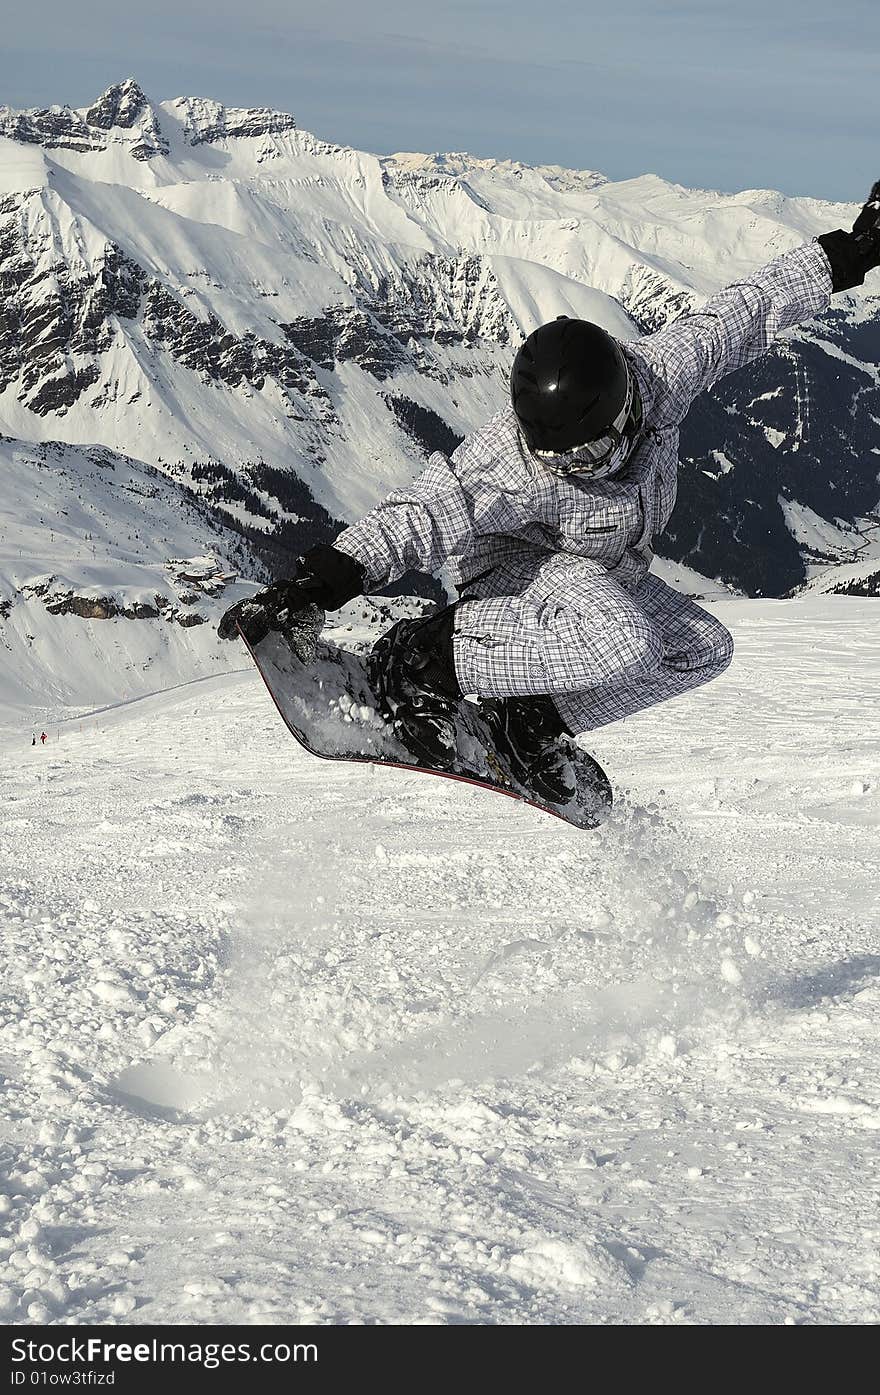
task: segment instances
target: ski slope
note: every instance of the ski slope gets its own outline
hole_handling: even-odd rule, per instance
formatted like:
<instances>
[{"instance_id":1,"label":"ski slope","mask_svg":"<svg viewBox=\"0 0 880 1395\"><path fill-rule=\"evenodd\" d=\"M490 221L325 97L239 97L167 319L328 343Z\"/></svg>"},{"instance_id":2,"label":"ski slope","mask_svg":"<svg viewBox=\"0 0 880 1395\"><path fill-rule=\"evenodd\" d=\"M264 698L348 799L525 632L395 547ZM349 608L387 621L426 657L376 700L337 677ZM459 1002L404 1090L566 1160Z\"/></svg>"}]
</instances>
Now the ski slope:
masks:
<instances>
[{"instance_id":1,"label":"ski slope","mask_svg":"<svg viewBox=\"0 0 880 1395\"><path fill-rule=\"evenodd\" d=\"M738 638L735 664L711 687L597 733L591 744L622 792L613 822L593 836L469 786L310 760L286 735L257 676L245 669L60 724L47 748L33 748L22 720L1 730L0 911L4 960L0 1047L4 1094L0 1315L10 1322L845 1324L878 1321L877 1139L880 1128L880 635L875 601L813 595L794 602L712 601Z\"/></svg>"}]
</instances>

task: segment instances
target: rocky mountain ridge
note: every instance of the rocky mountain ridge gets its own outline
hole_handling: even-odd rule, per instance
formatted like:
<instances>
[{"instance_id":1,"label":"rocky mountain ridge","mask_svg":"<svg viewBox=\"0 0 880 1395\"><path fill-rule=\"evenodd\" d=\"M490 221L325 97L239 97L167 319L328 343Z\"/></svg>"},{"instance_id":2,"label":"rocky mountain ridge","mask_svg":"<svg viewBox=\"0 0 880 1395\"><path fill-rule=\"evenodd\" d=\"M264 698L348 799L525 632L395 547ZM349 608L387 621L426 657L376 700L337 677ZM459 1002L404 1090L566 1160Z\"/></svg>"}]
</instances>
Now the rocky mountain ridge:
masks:
<instances>
[{"instance_id":1,"label":"rocky mountain ridge","mask_svg":"<svg viewBox=\"0 0 880 1395\"><path fill-rule=\"evenodd\" d=\"M313 540L330 537L390 488L408 481L431 449L449 449L501 404L514 345L534 324L561 312L593 319L624 339L655 330L723 283L798 241L850 219L854 210L762 190L726 195L682 189L651 176L616 184L600 174L448 154L377 157L318 140L283 112L238 109L195 97L154 104L130 78L87 107L0 113L0 429L21 440L95 444L143 461L192 491L272 567ZM864 292L838 297L826 316L796 332L761 362L725 380L694 407L683 429L681 499L659 550L671 560L746 592L782 595L833 563L850 563L870 547L880 492L876 469L880 340L877 293L872 277Z\"/></svg>"}]
</instances>

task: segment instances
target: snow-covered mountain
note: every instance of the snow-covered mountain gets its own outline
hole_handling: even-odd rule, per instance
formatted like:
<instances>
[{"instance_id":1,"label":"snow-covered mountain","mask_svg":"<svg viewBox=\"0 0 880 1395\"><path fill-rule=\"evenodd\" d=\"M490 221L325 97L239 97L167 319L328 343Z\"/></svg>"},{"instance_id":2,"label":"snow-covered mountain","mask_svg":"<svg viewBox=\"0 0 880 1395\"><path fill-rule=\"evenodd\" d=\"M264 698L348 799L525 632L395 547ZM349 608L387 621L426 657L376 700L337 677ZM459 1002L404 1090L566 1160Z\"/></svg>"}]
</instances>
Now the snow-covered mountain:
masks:
<instances>
[{"instance_id":1,"label":"snow-covered mountain","mask_svg":"<svg viewBox=\"0 0 880 1395\"><path fill-rule=\"evenodd\" d=\"M183 98L154 105L130 78L84 109L0 110L0 429L14 444L4 453L3 480L36 443L88 448L99 446L157 481L149 524L136 528L139 563L161 565L153 542L201 498L221 530L219 570L245 564L236 536L271 566L359 515L388 489L412 478L430 448L450 448L503 402L512 349L534 324L561 312L591 318L623 338L649 331L725 283L803 239L852 220L853 208L755 190L731 195L689 190L651 176L615 183L596 173L473 158L464 154L376 156L321 141L280 112L226 108L214 100ZM750 593L782 594L830 563L864 561L878 523L880 300L873 277L864 293L838 297L832 310L696 405L684 429L681 499L660 551L676 562ZM109 472L86 468L80 483L94 510L115 508ZM4 489L3 558L29 551ZM0 579L8 607L23 601L8 565ZM122 560L111 539L126 523L121 515L103 554L110 569ZM186 546L189 556L207 551L201 524ZM36 573L56 570L44 541Z\"/></svg>"},{"instance_id":2,"label":"snow-covered mountain","mask_svg":"<svg viewBox=\"0 0 880 1395\"><path fill-rule=\"evenodd\" d=\"M216 636L216 622L229 600L245 593L236 578L250 563L244 541L212 516L210 508L155 468L100 447L72 447L57 443L16 443L0 439L0 477L3 483L2 528L0 535L0 707L5 712L37 708L46 722L67 707L115 702L243 664L241 654Z\"/></svg>"}]
</instances>

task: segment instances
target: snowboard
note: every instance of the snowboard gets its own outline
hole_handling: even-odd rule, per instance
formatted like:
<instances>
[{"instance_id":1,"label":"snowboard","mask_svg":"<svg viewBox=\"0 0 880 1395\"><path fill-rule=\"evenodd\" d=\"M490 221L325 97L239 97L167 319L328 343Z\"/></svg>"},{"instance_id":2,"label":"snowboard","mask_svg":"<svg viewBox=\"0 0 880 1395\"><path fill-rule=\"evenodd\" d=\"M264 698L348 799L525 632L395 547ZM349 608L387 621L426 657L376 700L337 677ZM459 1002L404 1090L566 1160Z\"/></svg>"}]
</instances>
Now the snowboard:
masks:
<instances>
[{"instance_id":1,"label":"snowboard","mask_svg":"<svg viewBox=\"0 0 880 1395\"><path fill-rule=\"evenodd\" d=\"M369 678L367 658L373 643L353 641L346 647L319 633L324 614L316 610L310 622L305 616L296 629L273 630L255 646L238 630L287 728L307 752L324 759L372 764L422 772L468 783L516 798L582 829L598 828L611 810L613 795L607 776L593 757L573 744L570 749L570 763L576 791L567 803L547 803L507 772L493 747L492 738L476 703L462 700L456 720L455 756L451 769L441 768L416 759L402 744L380 712L380 700Z\"/></svg>"}]
</instances>

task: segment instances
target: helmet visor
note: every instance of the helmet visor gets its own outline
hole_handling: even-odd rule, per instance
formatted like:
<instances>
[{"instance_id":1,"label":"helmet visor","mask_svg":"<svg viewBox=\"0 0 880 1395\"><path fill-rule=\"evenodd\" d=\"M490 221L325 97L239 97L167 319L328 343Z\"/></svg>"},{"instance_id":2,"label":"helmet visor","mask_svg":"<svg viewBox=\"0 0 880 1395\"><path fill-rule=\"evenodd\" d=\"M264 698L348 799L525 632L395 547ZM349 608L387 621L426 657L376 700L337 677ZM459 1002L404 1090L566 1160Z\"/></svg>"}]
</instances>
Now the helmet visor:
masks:
<instances>
[{"instance_id":1,"label":"helmet visor","mask_svg":"<svg viewBox=\"0 0 880 1395\"><path fill-rule=\"evenodd\" d=\"M561 474L583 474L599 477L613 473L623 462L640 427L642 416L640 400L631 369L629 370L626 397L616 418L601 436L560 451L533 450L532 454L553 472Z\"/></svg>"},{"instance_id":2,"label":"helmet visor","mask_svg":"<svg viewBox=\"0 0 880 1395\"><path fill-rule=\"evenodd\" d=\"M595 479L601 479L616 473L623 465L629 453L628 443L624 437L620 444L599 462L590 460L577 450L565 453L553 454L549 453L535 454L543 468L557 475L564 476L578 475Z\"/></svg>"}]
</instances>

